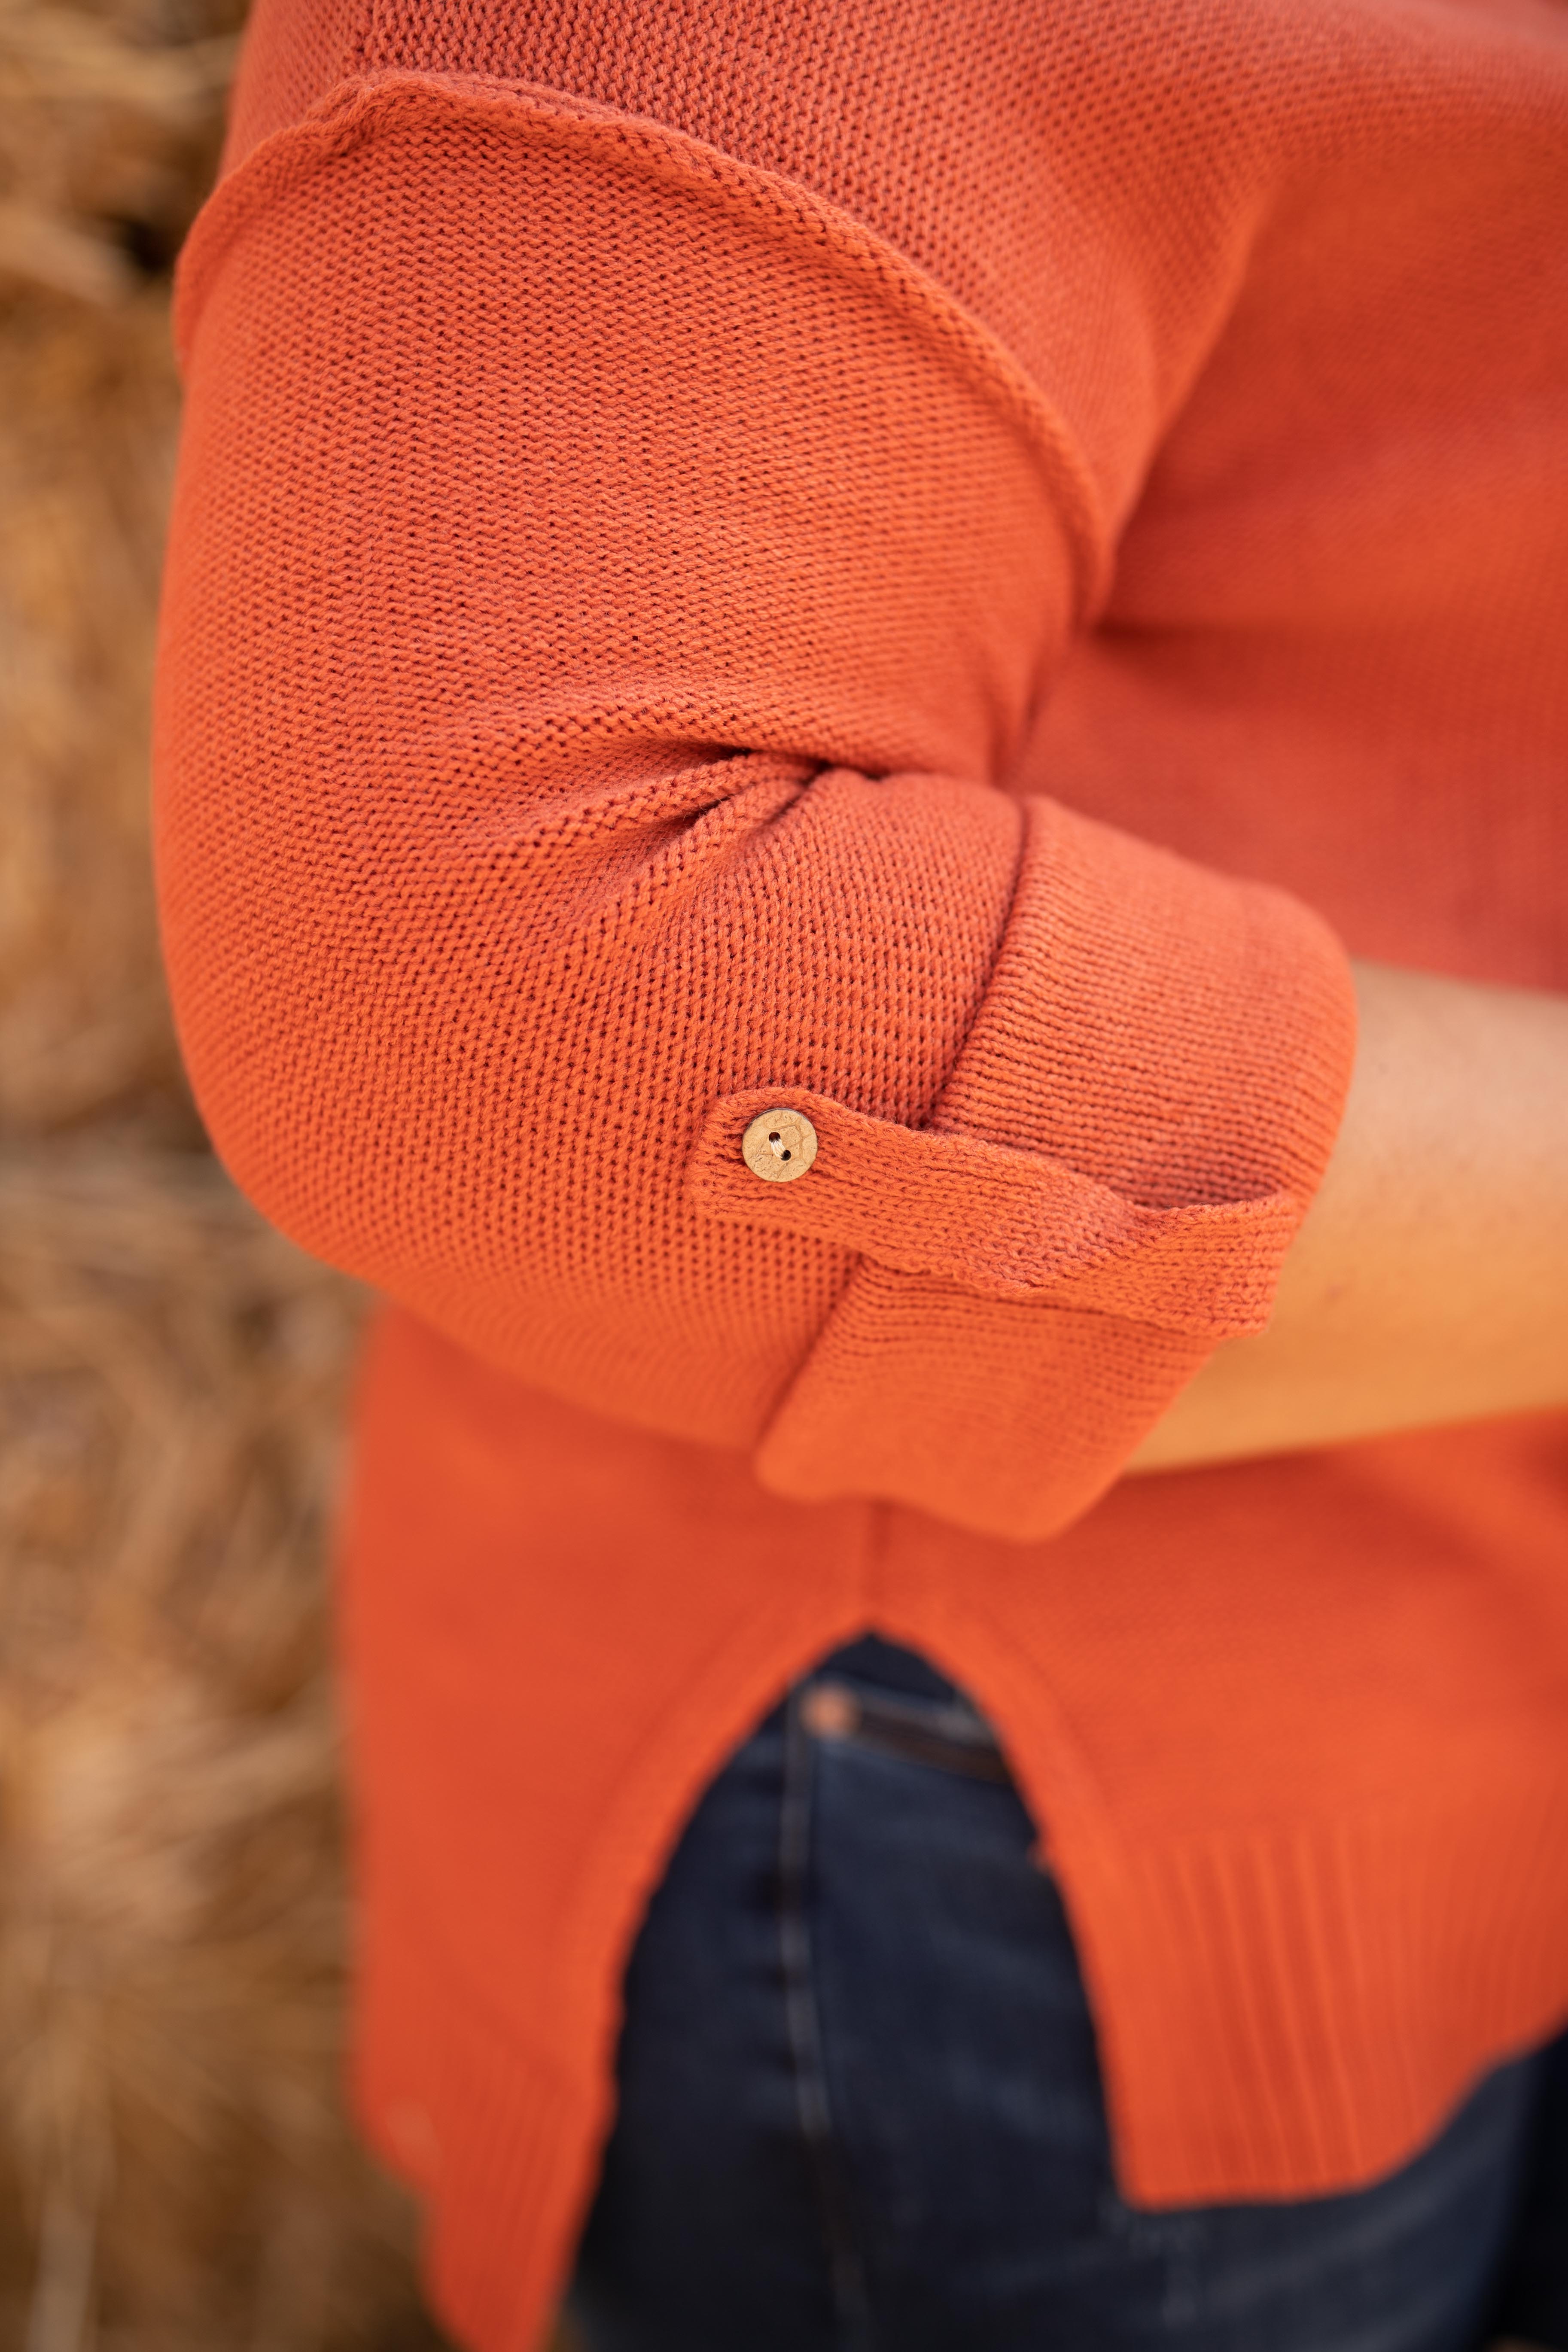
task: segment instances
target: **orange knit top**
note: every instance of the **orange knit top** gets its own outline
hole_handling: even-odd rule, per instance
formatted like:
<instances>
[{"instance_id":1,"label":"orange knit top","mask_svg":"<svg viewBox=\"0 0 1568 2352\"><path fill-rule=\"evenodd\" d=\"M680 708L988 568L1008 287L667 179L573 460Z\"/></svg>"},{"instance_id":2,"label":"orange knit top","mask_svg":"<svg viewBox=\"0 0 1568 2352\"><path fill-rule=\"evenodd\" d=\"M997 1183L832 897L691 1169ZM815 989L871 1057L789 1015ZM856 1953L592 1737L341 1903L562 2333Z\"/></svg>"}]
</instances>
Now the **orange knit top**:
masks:
<instances>
[{"instance_id":1,"label":"orange knit top","mask_svg":"<svg viewBox=\"0 0 1568 2352\"><path fill-rule=\"evenodd\" d=\"M1568 19L1548 0L260 0L220 182L183 257L177 323L190 394L166 587L156 741L161 887L177 1011L199 1099L235 1177L284 1228L393 1301L368 1355L346 1531L346 1645L361 1822L363 2108L378 2143L430 2199L434 2277L448 2324L486 2352L527 2352L564 2269L607 2125L619 1972L650 1886L704 1780L806 1661L867 1626L917 1646L972 1690L1003 1734L1068 1902L1097 2016L1121 2181L1146 2204L1335 2190L1405 2158L1482 2069L1568 2014L1568 1431L1555 1415L1119 1483L1138 1439L1221 1339L1255 1328L1333 1141L1353 1044L1345 955L1568 986ZM819 1153L798 1181L759 1182L739 1140L767 1108L805 1113Z\"/></svg>"}]
</instances>

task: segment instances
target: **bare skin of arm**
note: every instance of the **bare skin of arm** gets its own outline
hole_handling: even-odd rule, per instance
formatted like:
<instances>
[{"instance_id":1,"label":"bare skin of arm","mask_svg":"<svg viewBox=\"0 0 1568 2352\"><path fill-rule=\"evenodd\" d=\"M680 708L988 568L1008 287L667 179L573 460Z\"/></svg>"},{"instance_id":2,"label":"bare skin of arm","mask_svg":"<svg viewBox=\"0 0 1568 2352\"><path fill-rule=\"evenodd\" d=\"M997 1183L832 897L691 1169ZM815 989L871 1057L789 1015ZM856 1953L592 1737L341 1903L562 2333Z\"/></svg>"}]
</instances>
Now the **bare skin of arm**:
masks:
<instances>
[{"instance_id":1,"label":"bare skin of arm","mask_svg":"<svg viewBox=\"0 0 1568 2352\"><path fill-rule=\"evenodd\" d=\"M1568 1405L1568 996L1475 983L1360 962L1354 968L1361 1024L1354 1076L1326 1180L1284 1263L1273 1321L1264 1334L1223 1344L1131 1459L1131 1472L1158 1471L1313 1447L1410 1428Z\"/></svg>"}]
</instances>

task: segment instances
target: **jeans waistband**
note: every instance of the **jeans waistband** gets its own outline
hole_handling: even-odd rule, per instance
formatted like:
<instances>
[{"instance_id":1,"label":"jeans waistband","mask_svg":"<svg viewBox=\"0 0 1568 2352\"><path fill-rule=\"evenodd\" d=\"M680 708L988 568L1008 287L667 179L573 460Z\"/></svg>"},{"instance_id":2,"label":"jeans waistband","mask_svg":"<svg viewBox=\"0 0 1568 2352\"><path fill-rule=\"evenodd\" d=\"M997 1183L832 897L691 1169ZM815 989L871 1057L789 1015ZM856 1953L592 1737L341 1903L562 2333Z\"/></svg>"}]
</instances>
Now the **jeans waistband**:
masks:
<instances>
[{"instance_id":1,"label":"jeans waistband","mask_svg":"<svg viewBox=\"0 0 1568 2352\"><path fill-rule=\"evenodd\" d=\"M815 1738L828 1741L847 1740L900 1759L1001 1784L1011 1784L1011 1775L995 1733L966 1696L917 1654L869 1636L831 1654L805 1679L797 1696L803 1727Z\"/></svg>"}]
</instances>

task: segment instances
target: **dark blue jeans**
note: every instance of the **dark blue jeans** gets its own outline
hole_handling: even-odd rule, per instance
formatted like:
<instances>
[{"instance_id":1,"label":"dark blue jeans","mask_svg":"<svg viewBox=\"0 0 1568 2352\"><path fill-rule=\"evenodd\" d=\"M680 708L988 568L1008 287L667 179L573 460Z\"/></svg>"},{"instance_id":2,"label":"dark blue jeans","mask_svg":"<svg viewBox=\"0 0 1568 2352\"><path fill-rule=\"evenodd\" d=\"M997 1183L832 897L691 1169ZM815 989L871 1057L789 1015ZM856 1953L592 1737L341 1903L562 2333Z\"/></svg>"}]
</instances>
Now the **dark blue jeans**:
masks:
<instances>
[{"instance_id":1,"label":"dark blue jeans","mask_svg":"<svg viewBox=\"0 0 1568 2352\"><path fill-rule=\"evenodd\" d=\"M1125 2204L1114 2185L1091 2021L1059 1895L1030 1855L1035 1832L981 1717L921 1659L869 1640L836 1654L744 1745L704 1797L654 1898L628 1969L618 2117L581 2249L571 2308L592 2352L1473 2352L1503 2329L1568 2352L1568 2172L1544 2138L1562 2118L1562 2046L1490 2074L1436 2142L1395 2175L1358 2192L1296 2202L1145 2213Z\"/></svg>"}]
</instances>

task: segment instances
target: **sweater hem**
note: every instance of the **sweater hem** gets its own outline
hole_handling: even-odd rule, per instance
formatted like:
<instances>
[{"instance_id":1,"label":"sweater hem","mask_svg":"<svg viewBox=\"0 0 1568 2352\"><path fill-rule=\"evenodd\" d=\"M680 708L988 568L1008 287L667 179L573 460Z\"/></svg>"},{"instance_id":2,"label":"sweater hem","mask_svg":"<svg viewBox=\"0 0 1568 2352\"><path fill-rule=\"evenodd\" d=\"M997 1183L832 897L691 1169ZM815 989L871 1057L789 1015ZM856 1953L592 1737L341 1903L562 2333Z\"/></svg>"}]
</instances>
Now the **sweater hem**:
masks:
<instances>
[{"instance_id":1,"label":"sweater hem","mask_svg":"<svg viewBox=\"0 0 1568 2352\"><path fill-rule=\"evenodd\" d=\"M878 1606L875 1622L963 1673L996 1720L1066 1898L1096 2021L1118 2178L1128 2201L1146 2210L1339 2194L1365 2186L1412 2159L1488 2070L1550 2037L1568 2017L1568 1884L1550 1865L1568 1837L1568 1772L1520 1774L1515 1802L1413 1820L1408 1812L1138 1843L1109 1833L1100 1794L1076 1761L1065 1725L1042 1742L1037 1697L991 1631L972 1617L915 1620ZM564 2287L614 2112L613 2054L603 2047L636 1917L669 1839L712 1767L710 1737L657 1797L645 1790L636 1810L642 1853L629 1872L623 1833L615 1881L634 1890L623 1902L594 1901L567 1937L574 1949L577 2017L562 2020L562 2055L523 2046L465 1997L459 1969L430 1951L416 1895L378 1887L360 2003L356 2106L374 2146L430 2202L426 2277L437 2315L459 2340L487 2352L534 2352ZM1034 1718L1035 1737L1016 1733L1020 1706Z\"/></svg>"},{"instance_id":2,"label":"sweater hem","mask_svg":"<svg viewBox=\"0 0 1568 2352\"><path fill-rule=\"evenodd\" d=\"M1129 2202L1145 2210L1335 2195L1365 2187L1414 2158L1490 2069L1552 2037L1568 2021L1568 1878L1556 1864L1568 1843L1568 1762L1557 1752L1475 1758L1479 1801L1394 1801L1331 1821L1232 1825L1200 1833L1139 1834L1111 1811L1065 1719L1039 1737L1038 1691L999 1630L963 1612L927 1609L919 1637L934 1654L960 1664L1000 1732L1066 1903L1097 2029L1117 2179Z\"/></svg>"},{"instance_id":3,"label":"sweater hem","mask_svg":"<svg viewBox=\"0 0 1568 2352\"><path fill-rule=\"evenodd\" d=\"M435 2316L458 2342L490 2352L539 2352L593 2191L595 2169L614 2105L611 2084L592 2074L575 2078L520 2045L505 2049L464 2019L460 1995L405 1937L393 1987L379 1965L362 1991L363 2011L352 2086L356 2116L374 2152L426 2204L422 2279Z\"/></svg>"}]
</instances>

